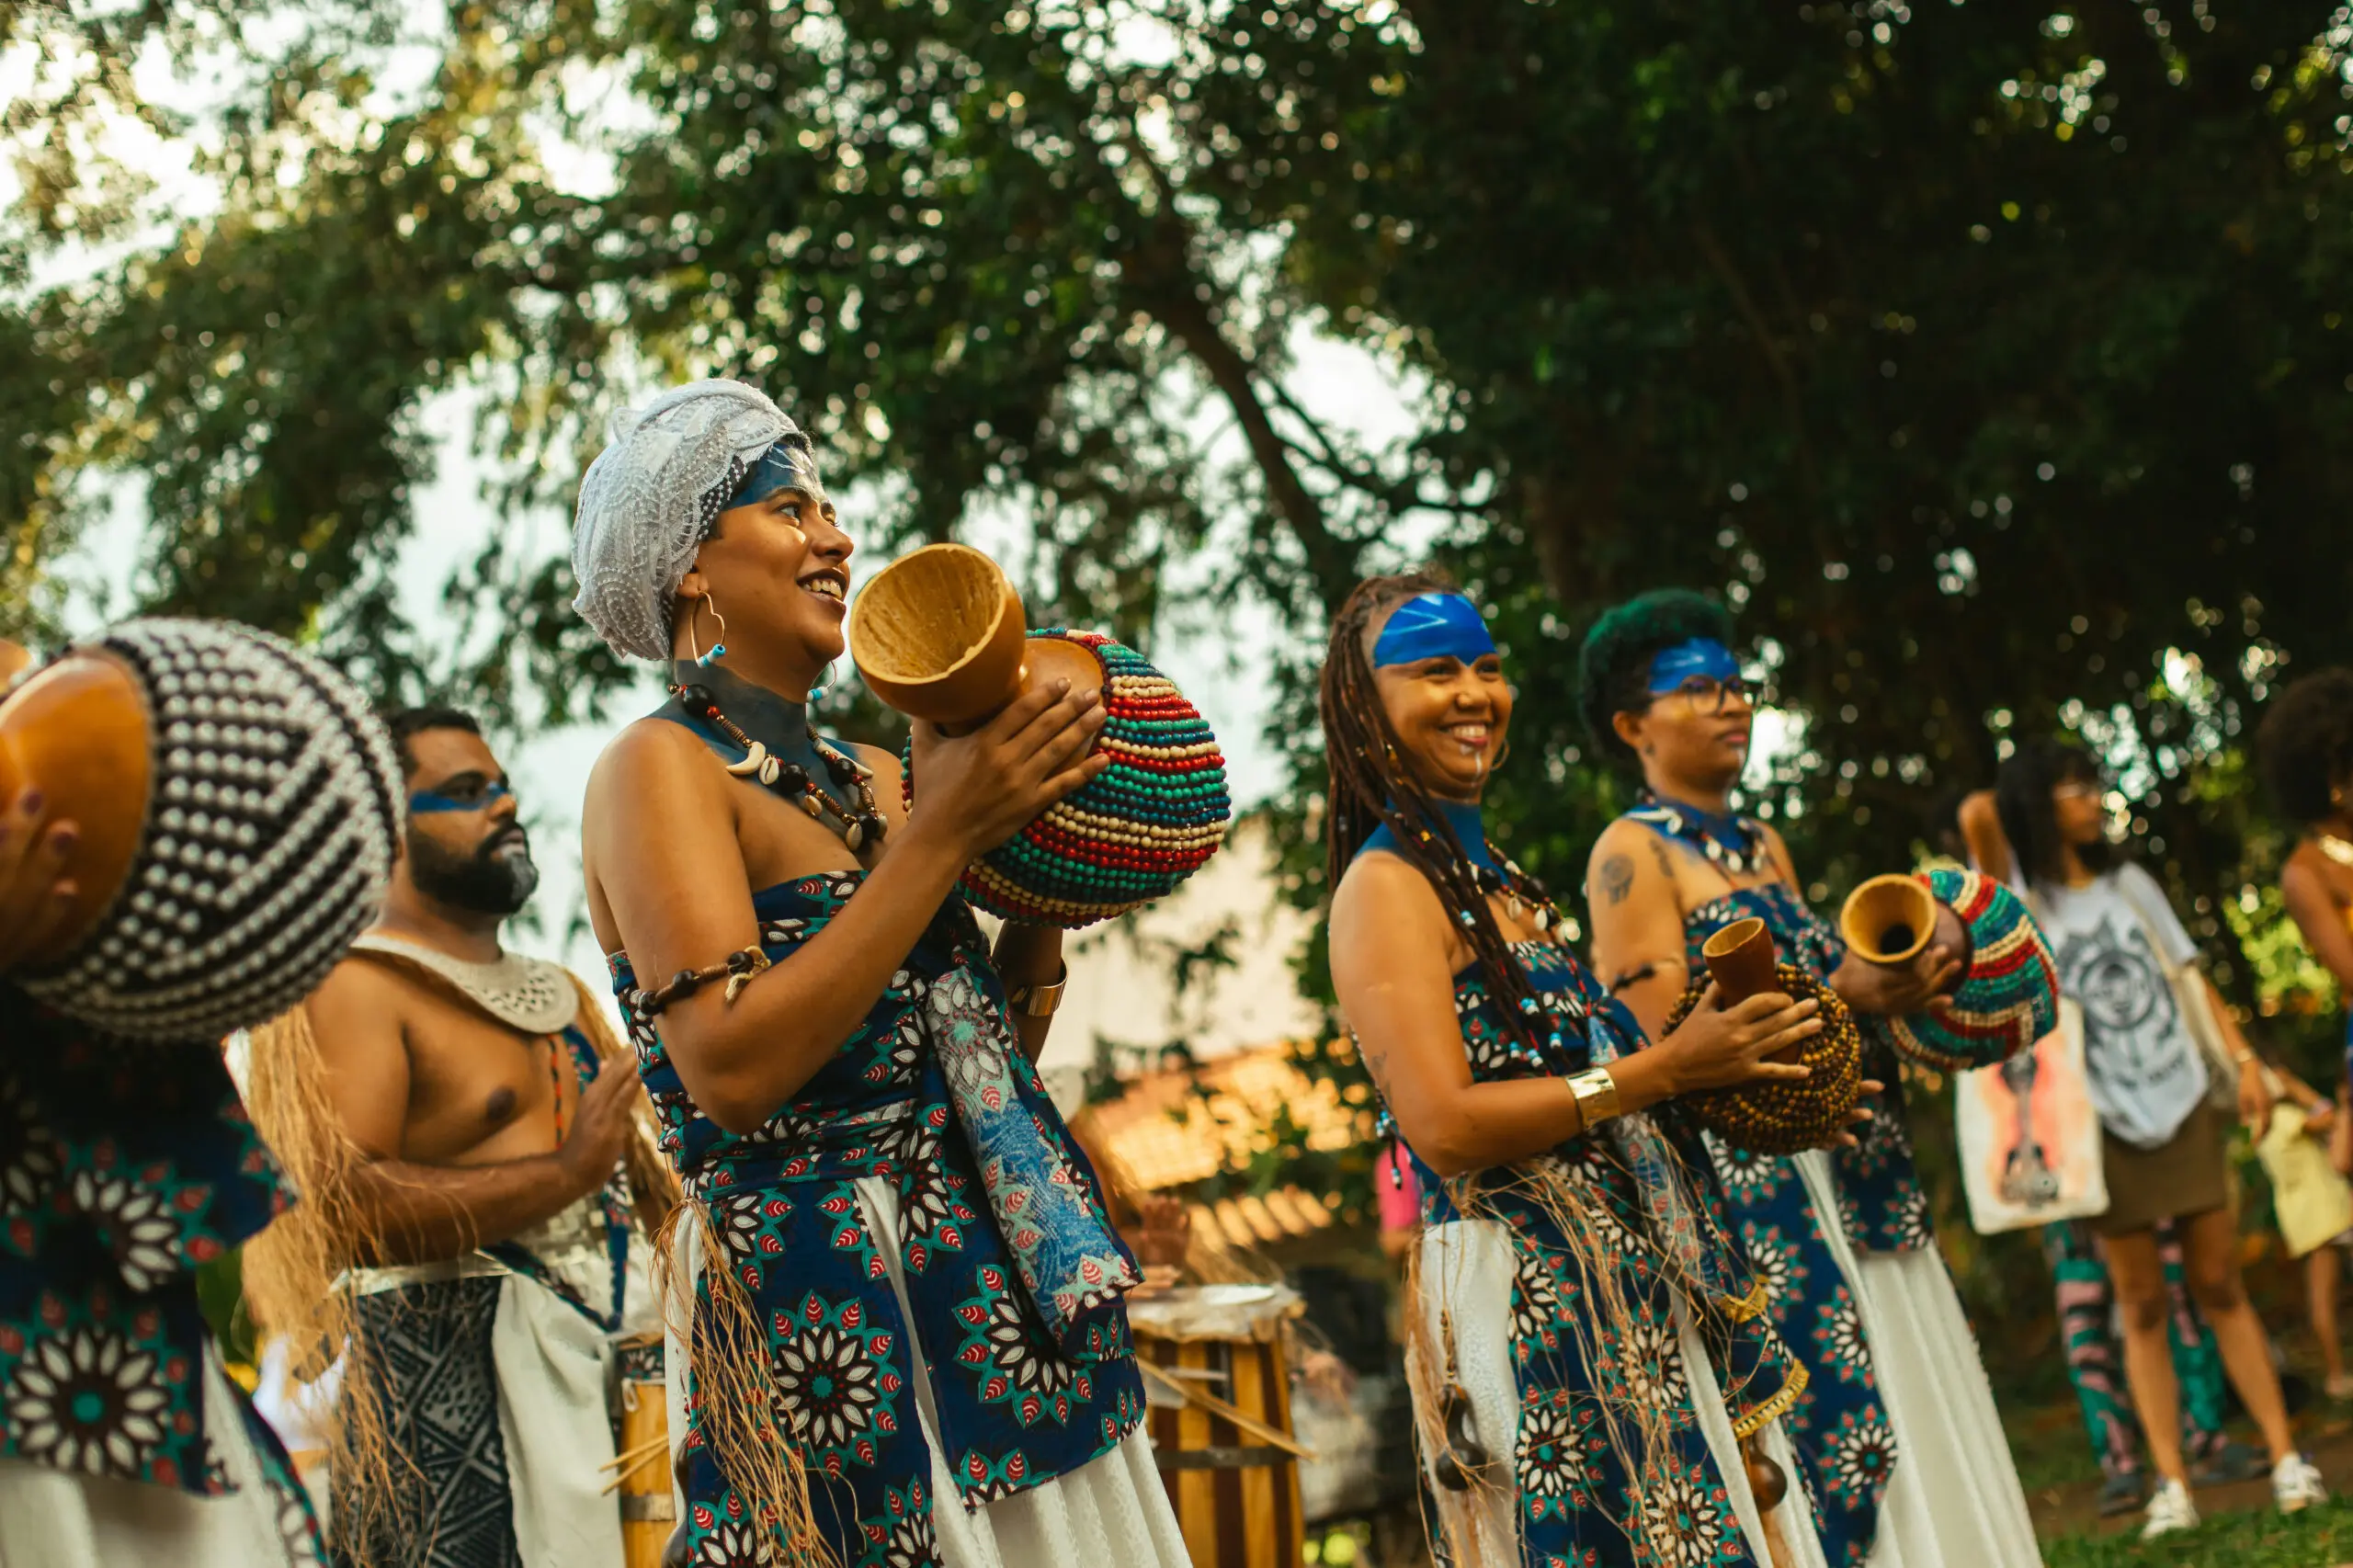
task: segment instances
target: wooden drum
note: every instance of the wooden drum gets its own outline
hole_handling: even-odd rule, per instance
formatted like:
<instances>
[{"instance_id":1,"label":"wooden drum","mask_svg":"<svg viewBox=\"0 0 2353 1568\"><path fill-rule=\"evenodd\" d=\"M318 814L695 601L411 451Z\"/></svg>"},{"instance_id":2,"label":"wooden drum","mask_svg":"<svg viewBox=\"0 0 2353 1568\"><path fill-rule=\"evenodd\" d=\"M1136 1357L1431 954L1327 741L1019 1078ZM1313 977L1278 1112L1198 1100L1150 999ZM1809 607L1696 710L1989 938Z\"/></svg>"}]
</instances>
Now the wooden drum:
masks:
<instances>
[{"instance_id":1,"label":"wooden drum","mask_svg":"<svg viewBox=\"0 0 2353 1568\"><path fill-rule=\"evenodd\" d=\"M659 1331L622 1337L615 1342L617 1456L615 1480L621 1515L625 1568L662 1568L665 1549L676 1523L666 1411L664 1336Z\"/></svg>"},{"instance_id":2,"label":"wooden drum","mask_svg":"<svg viewBox=\"0 0 2353 1568\"><path fill-rule=\"evenodd\" d=\"M1302 1568L1304 1533L1298 1466L1309 1453L1292 1436L1286 1324L1302 1310L1297 1293L1279 1286L1185 1287L1130 1301L1129 1311L1147 1398L1149 1429L1157 1467L1196 1568Z\"/></svg>"}]
</instances>

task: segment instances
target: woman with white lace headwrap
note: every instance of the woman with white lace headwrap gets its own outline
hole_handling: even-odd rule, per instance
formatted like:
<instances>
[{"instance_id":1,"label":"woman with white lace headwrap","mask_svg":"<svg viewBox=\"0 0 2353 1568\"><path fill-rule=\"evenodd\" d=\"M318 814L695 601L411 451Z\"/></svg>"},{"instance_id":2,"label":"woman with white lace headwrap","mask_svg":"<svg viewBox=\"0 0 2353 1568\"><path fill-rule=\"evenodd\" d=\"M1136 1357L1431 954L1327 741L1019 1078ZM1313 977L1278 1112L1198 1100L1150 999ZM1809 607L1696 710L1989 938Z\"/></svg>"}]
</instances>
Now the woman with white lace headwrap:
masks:
<instances>
[{"instance_id":1,"label":"woman with white lace headwrap","mask_svg":"<svg viewBox=\"0 0 2353 1568\"><path fill-rule=\"evenodd\" d=\"M583 484L576 533L577 608L618 653L669 662L671 701L614 739L589 781L583 835L589 906L687 1202L675 1256L671 1391L686 1557L700 1564L813 1561L1067 1568L1184 1563L1186 1551L1142 1430L1142 1397L1120 1294L1140 1277L1032 1066L1061 990L1061 933L1009 923L992 953L954 887L966 867L1098 772L1099 692L1040 688L969 735L915 727L923 799L904 808L897 758L817 737L804 708L813 683L843 651L850 543L825 498L807 440L765 396L735 382L704 381L623 415Z\"/></svg>"},{"instance_id":2,"label":"woman with white lace headwrap","mask_svg":"<svg viewBox=\"0 0 2353 1568\"><path fill-rule=\"evenodd\" d=\"M587 471L579 497L573 562L579 590L573 606L615 651L654 663L671 657L673 608L677 588L722 510L757 471L768 491L796 483L821 507L826 501L808 437L763 392L739 382L713 379L683 385L613 419L608 446Z\"/></svg>"}]
</instances>

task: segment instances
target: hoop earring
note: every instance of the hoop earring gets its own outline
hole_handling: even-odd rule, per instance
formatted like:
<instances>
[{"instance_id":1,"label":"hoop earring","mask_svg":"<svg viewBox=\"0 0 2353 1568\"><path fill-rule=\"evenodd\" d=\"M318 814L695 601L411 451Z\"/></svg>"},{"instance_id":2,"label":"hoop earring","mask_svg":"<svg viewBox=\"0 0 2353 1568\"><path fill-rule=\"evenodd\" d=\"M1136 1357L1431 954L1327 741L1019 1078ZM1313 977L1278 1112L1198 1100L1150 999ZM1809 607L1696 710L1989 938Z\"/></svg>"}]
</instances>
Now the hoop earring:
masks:
<instances>
[{"instance_id":1,"label":"hoop earring","mask_svg":"<svg viewBox=\"0 0 2353 1568\"><path fill-rule=\"evenodd\" d=\"M689 630L690 649L699 649L694 630L703 610L707 608L719 622L717 636L709 653L696 652L692 661L699 667L706 668L728 653L724 643L724 617L717 608L711 596L707 592L701 596L690 616Z\"/></svg>"},{"instance_id":2,"label":"hoop earring","mask_svg":"<svg viewBox=\"0 0 2353 1568\"><path fill-rule=\"evenodd\" d=\"M1507 761L1511 748L1509 740L1507 735L1500 748L1495 762L1490 766L1489 772L1499 770Z\"/></svg>"},{"instance_id":3,"label":"hoop earring","mask_svg":"<svg viewBox=\"0 0 2353 1568\"><path fill-rule=\"evenodd\" d=\"M804 701L813 703L831 689L832 683L830 677L834 668L834 662L830 660L821 671L817 679L812 686Z\"/></svg>"}]
</instances>

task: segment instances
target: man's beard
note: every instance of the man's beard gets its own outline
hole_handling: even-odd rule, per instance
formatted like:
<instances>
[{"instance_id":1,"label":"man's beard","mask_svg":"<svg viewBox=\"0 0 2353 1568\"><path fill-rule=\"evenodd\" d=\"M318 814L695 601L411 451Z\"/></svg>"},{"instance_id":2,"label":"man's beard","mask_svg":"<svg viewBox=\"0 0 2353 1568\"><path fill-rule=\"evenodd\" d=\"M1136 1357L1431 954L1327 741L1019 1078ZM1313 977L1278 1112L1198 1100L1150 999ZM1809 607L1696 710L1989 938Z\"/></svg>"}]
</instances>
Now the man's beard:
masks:
<instances>
[{"instance_id":1,"label":"man's beard","mask_svg":"<svg viewBox=\"0 0 2353 1568\"><path fill-rule=\"evenodd\" d=\"M471 912L507 917L521 910L537 886L540 875L520 829L512 829L491 835L468 855L454 854L424 835L412 831L407 839L411 880L419 892L439 902Z\"/></svg>"}]
</instances>

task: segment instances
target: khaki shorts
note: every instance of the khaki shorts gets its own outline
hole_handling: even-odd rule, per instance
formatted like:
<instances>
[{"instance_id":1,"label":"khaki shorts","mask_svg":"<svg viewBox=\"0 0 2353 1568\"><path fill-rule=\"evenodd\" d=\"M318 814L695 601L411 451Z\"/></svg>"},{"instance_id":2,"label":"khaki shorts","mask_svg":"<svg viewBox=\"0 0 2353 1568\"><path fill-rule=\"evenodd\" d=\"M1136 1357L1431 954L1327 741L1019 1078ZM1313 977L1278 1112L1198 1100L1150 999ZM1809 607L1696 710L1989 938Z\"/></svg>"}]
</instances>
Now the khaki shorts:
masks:
<instances>
[{"instance_id":1,"label":"khaki shorts","mask_svg":"<svg viewBox=\"0 0 2353 1568\"><path fill-rule=\"evenodd\" d=\"M2210 1101L2202 1097L2171 1139L2154 1149L2142 1149L2103 1133L2103 1160L2109 1198L2109 1209L2088 1222L2101 1235L2120 1235L2149 1230L2162 1220L2188 1217L2225 1207L2230 1199L2225 1149L2229 1127Z\"/></svg>"}]
</instances>

